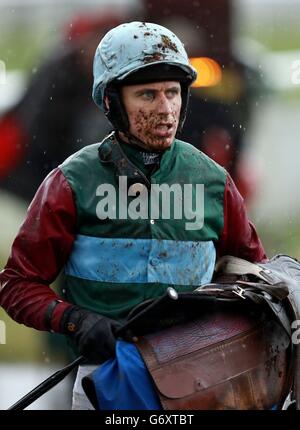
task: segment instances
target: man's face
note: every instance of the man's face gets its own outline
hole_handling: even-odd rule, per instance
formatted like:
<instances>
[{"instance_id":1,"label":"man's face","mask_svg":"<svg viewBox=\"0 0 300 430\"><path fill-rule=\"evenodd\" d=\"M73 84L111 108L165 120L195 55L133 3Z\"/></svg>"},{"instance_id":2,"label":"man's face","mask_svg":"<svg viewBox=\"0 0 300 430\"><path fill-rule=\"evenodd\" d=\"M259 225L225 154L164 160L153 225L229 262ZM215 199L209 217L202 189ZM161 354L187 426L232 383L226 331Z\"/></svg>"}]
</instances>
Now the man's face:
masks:
<instances>
[{"instance_id":1,"label":"man's face","mask_svg":"<svg viewBox=\"0 0 300 430\"><path fill-rule=\"evenodd\" d=\"M130 133L142 141L147 149L156 150L164 150L171 146L177 130L181 107L181 87L179 82L173 81L159 82L126 86L122 87L122 92L123 102L129 119Z\"/></svg>"}]
</instances>

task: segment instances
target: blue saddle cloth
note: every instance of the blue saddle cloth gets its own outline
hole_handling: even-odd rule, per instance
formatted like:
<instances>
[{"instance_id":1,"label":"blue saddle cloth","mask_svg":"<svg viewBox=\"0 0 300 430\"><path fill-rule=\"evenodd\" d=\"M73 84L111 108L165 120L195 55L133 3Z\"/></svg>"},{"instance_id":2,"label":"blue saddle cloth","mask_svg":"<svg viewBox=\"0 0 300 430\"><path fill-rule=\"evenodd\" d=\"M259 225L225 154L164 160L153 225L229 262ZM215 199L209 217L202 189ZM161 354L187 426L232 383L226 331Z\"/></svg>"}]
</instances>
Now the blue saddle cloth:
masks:
<instances>
[{"instance_id":1,"label":"blue saddle cloth","mask_svg":"<svg viewBox=\"0 0 300 430\"><path fill-rule=\"evenodd\" d=\"M152 379L139 352L134 344L123 341L117 341L116 348L116 357L105 362L91 374L95 387L98 402L100 410L161 410L162 407L157 394L154 388Z\"/></svg>"}]
</instances>

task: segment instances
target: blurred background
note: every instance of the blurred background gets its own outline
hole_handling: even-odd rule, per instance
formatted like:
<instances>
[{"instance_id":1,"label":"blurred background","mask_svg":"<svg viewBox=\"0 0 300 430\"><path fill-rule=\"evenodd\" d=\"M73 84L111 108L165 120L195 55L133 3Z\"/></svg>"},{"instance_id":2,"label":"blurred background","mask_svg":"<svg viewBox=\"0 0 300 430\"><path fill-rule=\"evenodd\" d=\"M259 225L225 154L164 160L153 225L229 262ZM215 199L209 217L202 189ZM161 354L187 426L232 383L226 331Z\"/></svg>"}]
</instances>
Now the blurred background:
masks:
<instances>
[{"instance_id":1,"label":"blurred background","mask_svg":"<svg viewBox=\"0 0 300 430\"><path fill-rule=\"evenodd\" d=\"M83 146L101 140L111 128L91 100L92 60L97 45L103 34L117 24L135 19L160 23L172 29L184 42L192 63L199 71L199 77L192 90L190 110L182 138L204 151L227 169L234 178L262 238L268 255L284 252L300 259L300 229L298 221L300 210L300 141L300 45L299 30L300 0L185 0L127 0L0 0L0 270L4 266L9 254L11 244L25 215L28 204L45 175L71 154ZM5 409L55 371L72 359L61 336L41 333L13 323L0 308L0 409ZM66 409L70 407L72 375L32 405L30 409ZM59 281L52 288L60 289Z\"/></svg>"}]
</instances>

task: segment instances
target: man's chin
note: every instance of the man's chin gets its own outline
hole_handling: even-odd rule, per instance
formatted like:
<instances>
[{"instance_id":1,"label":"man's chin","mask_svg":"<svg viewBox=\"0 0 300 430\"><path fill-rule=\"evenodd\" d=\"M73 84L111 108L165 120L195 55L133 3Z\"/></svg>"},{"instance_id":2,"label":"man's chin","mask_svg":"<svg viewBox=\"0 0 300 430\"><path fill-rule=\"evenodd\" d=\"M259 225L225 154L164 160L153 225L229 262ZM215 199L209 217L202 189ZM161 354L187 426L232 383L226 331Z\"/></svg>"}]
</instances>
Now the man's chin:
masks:
<instances>
[{"instance_id":1,"label":"man's chin","mask_svg":"<svg viewBox=\"0 0 300 430\"><path fill-rule=\"evenodd\" d=\"M163 151L171 147L172 144L174 140L174 137L170 137L172 138L158 139L154 139L151 141L146 142L148 149L151 149L157 151Z\"/></svg>"}]
</instances>

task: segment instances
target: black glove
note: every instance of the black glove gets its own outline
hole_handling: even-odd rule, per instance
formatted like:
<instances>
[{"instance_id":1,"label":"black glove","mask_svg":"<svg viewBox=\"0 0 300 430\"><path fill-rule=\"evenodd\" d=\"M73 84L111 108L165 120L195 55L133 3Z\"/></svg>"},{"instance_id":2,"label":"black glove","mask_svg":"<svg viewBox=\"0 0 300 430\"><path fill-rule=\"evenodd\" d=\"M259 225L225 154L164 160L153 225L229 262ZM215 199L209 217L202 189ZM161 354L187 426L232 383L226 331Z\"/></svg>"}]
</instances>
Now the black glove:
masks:
<instances>
[{"instance_id":1,"label":"black glove","mask_svg":"<svg viewBox=\"0 0 300 430\"><path fill-rule=\"evenodd\" d=\"M115 346L116 342L115 333L116 329L121 326L118 322L83 308L75 306L72 306L65 311L62 317L61 324L61 332L69 336L74 342L78 348L79 352L85 357L90 364L99 364L115 356Z\"/></svg>"}]
</instances>

